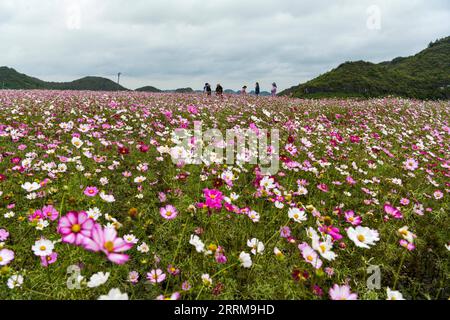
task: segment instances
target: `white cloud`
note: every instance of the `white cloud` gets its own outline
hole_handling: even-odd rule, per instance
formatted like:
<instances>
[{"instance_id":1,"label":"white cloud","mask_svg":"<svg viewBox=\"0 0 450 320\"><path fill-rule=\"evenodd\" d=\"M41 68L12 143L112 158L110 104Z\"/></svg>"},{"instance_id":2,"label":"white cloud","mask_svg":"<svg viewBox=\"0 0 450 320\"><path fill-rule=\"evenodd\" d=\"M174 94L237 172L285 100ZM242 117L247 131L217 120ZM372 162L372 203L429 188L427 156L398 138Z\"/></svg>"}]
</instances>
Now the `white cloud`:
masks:
<instances>
[{"instance_id":1,"label":"white cloud","mask_svg":"<svg viewBox=\"0 0 450 320\"><path fill-rule=\"evenodd\" d=\"M282 89L305 81L329 70L344 61L361 59L376 62L413 54L424 48L432 40L449 35L450 3L445 0L398 0L326 1L272 0L168 0L162 1L124 0L1 0L0 5L0 49L2 53L1 64L11 66L22 72L47 80L64 81L87 75L105 76L114 79L118 71L123 72L121 83L130 88L149 85L165 88L185 87L201 88L204 82L221 83L227 88L239 88L244 84L251 86L258 80L266 90L274 80ZM368 10L372 5L380 9L380 28L367 28Z\"/></svg>"}]
</instances>

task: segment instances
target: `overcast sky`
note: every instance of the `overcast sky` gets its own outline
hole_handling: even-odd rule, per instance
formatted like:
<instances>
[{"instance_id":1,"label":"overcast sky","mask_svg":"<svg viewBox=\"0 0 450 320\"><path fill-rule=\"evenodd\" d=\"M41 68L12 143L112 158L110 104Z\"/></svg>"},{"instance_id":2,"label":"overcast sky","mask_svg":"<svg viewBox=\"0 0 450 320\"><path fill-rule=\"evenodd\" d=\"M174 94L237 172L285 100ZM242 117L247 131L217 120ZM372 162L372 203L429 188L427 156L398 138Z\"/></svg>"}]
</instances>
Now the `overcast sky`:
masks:
<instances>
[{"instance_id":1,"label":"overcast sky","mask_svg":"<svg viewBox=\"0 0 450 320\"><path fill-rule=\"evenodd\" d=\"M121 84L132 89L149 84L164 89L183 87L202 88L205 82L220 83L226 88L238 89L245 84L252 88L255 81L259 81L263 90L270 90L270 84L274 81L283 89L311 79L346 61L361 60L380 62L400 56L412 55L425 48L431 40L450 35L450 0L444 0L338 0L332 1L272 0L43 0L0 0L0 64L12 67L23 73L52 81L68 81L88 75L104 76L115 80L118 72L122 72Z\"/></svg>"}]
</instances>

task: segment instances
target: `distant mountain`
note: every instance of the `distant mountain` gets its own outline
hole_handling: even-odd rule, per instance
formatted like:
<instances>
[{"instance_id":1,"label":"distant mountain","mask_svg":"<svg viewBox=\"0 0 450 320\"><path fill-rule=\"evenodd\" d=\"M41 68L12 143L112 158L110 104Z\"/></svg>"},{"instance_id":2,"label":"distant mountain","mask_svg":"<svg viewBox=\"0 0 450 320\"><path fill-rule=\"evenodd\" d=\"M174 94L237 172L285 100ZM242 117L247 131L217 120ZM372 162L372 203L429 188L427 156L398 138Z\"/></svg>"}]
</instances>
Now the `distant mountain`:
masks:
<instances>
[{"instance_id":1,"label":"distant mountain","mask_svg":"<svg viewBox=\"0 0 450 320\"><path fill-rule=\"evenodd\" d=\"M261 91L259 95L262 96L269 96L272 94L269 92L265 91ZM251 95L255 95L255 91L253 89L250 93Z\"/></svg>"},{"instance_id":2,"label":"distant mountain","mask_svg":"<svg viewBox=\"0 0 450 320\"><path fill-rule=\"evenodd\" d=\"M146 92L159 93L163 91L152 86L144 86L144 87L136 89L135 91L144 92Z\"/></svg>"},{"instance_id":3,"label":"distant mountain","mask_svg":"<svg viewBox=\"0 0 450 320\"><path fill-rule=\"evenodd\" d=\"M364 61L348 62L342 64L338 67L314 79L281 92L280 95L308 98L335 97L377 97L391 95L422 99L450 99L450 36L428 44L428 48L413 56L407 57L398 57L391 61L376 64Z\"/></svg>"},{"instance_id":4,"label":"distant mountain","mask_svg":"<svg viewBox=\"0 0 450 320\"><path fill-rule=\"evenodd\" d=\"M188 87L189 88L179 88L173 91L176 93L194 93L194 90L193 89Z\"/></svg>"},{"instance_id":5,"label":"distant mountain","mask_svg":"<svg viewBox=\"0 0 450 320\"><path fill-rule=\"evenodd\" d=\"M103 91L126 91L127 89L110 80L105 78L88 76L71 82L47 82L18 72L14 69L6 67L0 67L0 88L7 89L37 89L60 90L80 90Z\"/></svg>"}]
</instances>

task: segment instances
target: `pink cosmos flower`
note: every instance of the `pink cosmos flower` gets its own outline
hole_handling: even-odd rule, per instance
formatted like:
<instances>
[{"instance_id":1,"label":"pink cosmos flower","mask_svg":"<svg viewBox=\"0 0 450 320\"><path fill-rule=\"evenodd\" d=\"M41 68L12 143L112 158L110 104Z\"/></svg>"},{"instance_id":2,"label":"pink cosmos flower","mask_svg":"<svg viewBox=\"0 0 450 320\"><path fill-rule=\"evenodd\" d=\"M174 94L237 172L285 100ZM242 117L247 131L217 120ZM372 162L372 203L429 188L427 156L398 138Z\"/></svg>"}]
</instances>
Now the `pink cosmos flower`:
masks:
<instances>
[{"instance_id":1,"label":"pink cosmos flower","mask_svg":"<svg viewBox=\"0 0 450 320\"><path fill-rule=\"evenodd\" d=\"M99 191L96 187L88 186L90 187L86 187L85 191L84 189L84 194L89 197L93 197L97 195Z\"/></svg>"},{"instance_id":2,"label":"pink cosmos flower","mask_svg":"<svg viewBox=\"0 0 450 320\"><path fill-rule=\"evenodd\" d=\"M176 218L178 213L175 207L171 205L167 205L167 206L160 208L160 214L163 218L168 220L172 220Z\"/></svg>"},{"instance_id":3,"label":"pink cosmos flower","mask_svg":"<svg viewBox=\"0 0 450 320\"><path fill-rule=\"evenodd\" d=\"M406 198L402 198L400 201L400 205L401 204L405 206L407 206L410 202L410 200Z\"/></svg>"},{"instance_id":4,"label":"pink cosmos flower","mask_svg":"<svg viewBox=\"0 0 450 320\"><path fill-rule=\"evenodd\" d=\"M131 271L128 276L128 281L133 284L137 284L139 280L139 273L136 271Z\"/></svg>"},{"instance_id":5,"label":"pink cosmos flower","mask_svg":"<svg viewBox=\"0 0 450 320\"><path fill-rule=\"evenodd\" d=\"M401 239L399 242L401 246L405 248L409 251L413 251L416 248L414 244L404 239Z\"/></svg>"},{"instance_id":6,"label":"pink cosmos flower","mask_svg":"<svg viewBox=\"0 0 450 320\"><path fill-rule=\"evenodd\" d=\"M5 241L7 240L9 236L9 232L5 229L0 229L0 241Z\"/></svg>"},{"instance_id":7,"label":"pink cosmos flower","mask_svg":"<svg viewBox=\"0 0 450 320\"><path fill-rule=\"evenodd\" d=\"M444 195L442 191L438 190L436 190L433 194L434 198L437 200L438 200L442 199Z\"/></svg>"},{"instance_id":8,"label":"pink cosmos flower","mask_svg":"<svg viewBox=\"0 0 450 320\"><path fill-rule=\"evenodd\" d=\"M52 221L56 220L58 218L59 214L59 212L51 205L47 206L44 206L42 209L42 213L44 217L49 219Z\"/></svg>"},{"instance_id":9,"label":"pink cosmos flower","mask_svg":"<svg viewBox=\"0 0 450 320\"><path fill-rule=\"evenodd\" d=\"M287 238L291 236L291 231L289 227L287 226L283 226L285 227L281 227L280 232L280 236L283 238Z\"/></svg>"},{"instance_id":10,"label":"pink cosmos flower","mask_svg":"<svg viewBox=\"0 0 450 320\"><path fill-rule=\"evenodd\" d=\"M7 249L3 249L1 250L0 251L0 266L4 266L8 264L13 260L14 260L14 251Z\"/></svg>"},{"instance_id":11,"label":"pink cosmos flower","mask_svg":"<svg viewBox=\"0 0 450 320\"><path fill-rule=\"evenodd\" d=\"M392 216L397 219L402 219L403 217L403 216L400 210L387 203L384 205L384 209L386 213Z\"/></svg>"},{"instance_id":12,"label":"pink cosmos flower","mask_svg":"<svg viewBox=\"0 0 450 320\"><path fill-rule=\"evenodd\" d=\"M340 285L335 284L334 285L329 291L330 298L333 300L357 300L357 294L355 293L351 293L350 288L348 285L338 286Z\"/></svg>"},{"instance_id":13,"label":"pink cosmos flower","mask_svg":"<svg viewBox=\"0 0 450 320\"><path fill-rule=\"evenodd\" d=\"M414 159L412 158L410 158L403 162L403 164L405 169L408 170L413 171L417 169L418 167L418 162Z\"/></svg>"},{"instance_id":14,"label":"pink cosmos flower","mask_svg":"<svg viewBox=\"0 0 450 320\"><path fill-rule=\"evenodd\" d=\"M357 226L361 224L362 220L363 219L359 216L355 215L354 211L350 210L351 211L346 211L345 214L346 221L354 226Z\"/></svg>"},{"instance_id":15,"label":"pink cosmos flower","mask_svg":"<svg viewBox=\"0 0 450 320\"><path fill-rule=\"evenodd\" d=\"M329 189L327 185L323 183L322 183L318 185L317 184L317 188L322 191L327 193L328 191L329 193Z\"/></svg>"},{"instance_id":16,"label":"pink cosmos flower","mask_svg":"<svg viewBox=\"0 0 450 320\"><path fill-rule=\"evenodd\" d=\"M56 252L52 252L50 255L46 256L42 256L40 257L41 261L41 265L44 267L48 267L51 264L55 263L57 260L58 254Z\"/></svg>"},{"instance_id":17,"label":"pink cosmos flower","mask_svg":"<svg viewBox=\"0 0 450 320\"><path fill-rule=\"evenodd\" d=\"M304 242L298 246L299 250L300 250L302 255L306 262L311 264L314 268L318 269L322 266L322 262L317 253L305 242Z\"/></svg>"},{"instance_id":18,"label":"pink cosmos flower","mask_svg":"<svg viewBox=\"0 0 450 320\"><path fill-rule=\"evenodd\" d=\"M94 220L88 217L87 213L83 211L79 212L71 211L67 215L60 218L57 231L62 235L62 241L66 243L77 245L81 245L84 239L91 237L91 232L95 224Z\"/></svg>"},{"instance_id":19,"label":"pink cosmos flower","mask_svg":"<svg viewBox=\"0 0 450 320\"><path fill-rule=\"evenodd\" d=\"M161 269L154 269L147 273L147 279L152 283L160 283L164 281L166 277L166 276Z\"/></svg>"},{"instance_id":20,"label":"pink cosmos flower","mask_svg":"<svg viewBox=\"0 0 450 320\"><path fill-rule=\"evenodd\" d=\"M105 253L108 259L114 263L119 264L123 264L129 260L129 255L121 253L126 251L133 247L133 243L127 243L123 238L117 237L117 231L113 228L103 228L100 224L95 224L92 229L91 238L84 238L83 243L84 248L91 251L96 252L100 251Z\"/></svg>"}]
</instances>

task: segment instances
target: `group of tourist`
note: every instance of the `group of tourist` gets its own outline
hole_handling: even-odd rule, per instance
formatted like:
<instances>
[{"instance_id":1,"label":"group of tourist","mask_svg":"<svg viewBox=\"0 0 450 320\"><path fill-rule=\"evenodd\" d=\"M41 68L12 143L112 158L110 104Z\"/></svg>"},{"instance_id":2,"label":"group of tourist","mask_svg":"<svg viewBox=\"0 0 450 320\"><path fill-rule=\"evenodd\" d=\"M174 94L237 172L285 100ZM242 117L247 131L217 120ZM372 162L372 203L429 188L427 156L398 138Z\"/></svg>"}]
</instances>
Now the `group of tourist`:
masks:
<instances>
[{"instance_id":1,"label":"group of tourist","mask_svg":"<svg viewBox=\"0 0 450 320\"><path fill-rule=\"evenodd\" d=\"M212 89L210 84L209 83L205 83L204 90L203 88L204 93L208 96L212 96ZM217 84L215 91L216 96L218 96L222 97L223 93L223 88L221 84ZM277 93L277 86L275 82L273 84L272 82L271 97L275 97ZM255 95L258 96L261 94L259 82L256 82L254 92ZM244 95L247 94L247 87L245 84L240 91L239 93Z\"/></svg>"}]
</instances>

